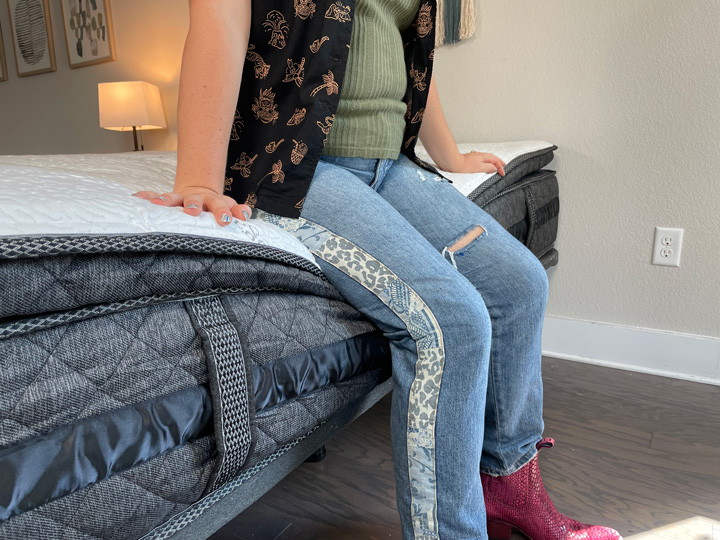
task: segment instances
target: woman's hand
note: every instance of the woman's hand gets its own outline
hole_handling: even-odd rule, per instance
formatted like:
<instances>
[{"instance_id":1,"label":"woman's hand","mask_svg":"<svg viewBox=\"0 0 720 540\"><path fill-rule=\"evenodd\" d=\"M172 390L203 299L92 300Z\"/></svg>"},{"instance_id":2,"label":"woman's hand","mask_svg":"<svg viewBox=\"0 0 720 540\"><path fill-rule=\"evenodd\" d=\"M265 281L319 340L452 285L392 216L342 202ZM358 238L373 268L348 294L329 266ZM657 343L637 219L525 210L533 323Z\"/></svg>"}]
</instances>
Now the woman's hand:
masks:
<instances>
[{"instance_id":1,"label":"woman's hand","mask_svg":"<svg viewBox=\"0 0 720 540\"><path fill-rule=\"evenodd\" d=\"M504 169L506 163L493 154L488 153L472 152L465 154L460 153L443 114L434 78L431 77L425 110L419 132L419 137L424 147L438 168L443 171L455 173L474 173L478 172L489 173L498 172L501 176L505 175Z\"/></svg>"},{"instance_id":2,"label":"woman's hand","mask_svg":"<svg viewBox=\"0 0 720 540\"><path fill-rule=\"evenodd\" d=\"M506 163L494 154L473 151L464 154L460 153L452 162L451 168L446 172L461 173L474 173L478 172L487 173L492 173L496 172L503 176L505 175L504 167L506 166Z\"/></svg>"},{"instance_id":3,"label":"woman's hand","mask_svg":"<svg viewBox=\"0 0 720 540\"><path fill-rule=\"evenodd\" d=\"M228 142L242 77L243 64L248 46L251 22L251 0L189 0L190 24L183 54L178 101L178 137L177 172L173 191L166 193L143 191L133 194L161 206L182 206L187 214L197 216L203 211L212 212L220 226L228 225L234 217L240 220L248 220L252 211L249 206L239 204L232 198L223 194Z\"/></svg>"},{"instance_id":4,"label":"woman's hand","mask_svg":"<svg viewBox=\"0 0 720 540\"><path fill-rule=\"evenodd\" d=\"M185 213L194 216L198 216L204 211L209 211L214 215L217 222L222 226L226 226L232 222L232 217L245 221L249 219L253 210L247 205L238 204L232 197L219 194L211 189L200 187L190 187L188 188L176 189L172 192L158 193L151 191L142 191L132 194L138 197L149 201L154 204L171 207L178 206L183 206Z\"/></svg>"}]
</instances>

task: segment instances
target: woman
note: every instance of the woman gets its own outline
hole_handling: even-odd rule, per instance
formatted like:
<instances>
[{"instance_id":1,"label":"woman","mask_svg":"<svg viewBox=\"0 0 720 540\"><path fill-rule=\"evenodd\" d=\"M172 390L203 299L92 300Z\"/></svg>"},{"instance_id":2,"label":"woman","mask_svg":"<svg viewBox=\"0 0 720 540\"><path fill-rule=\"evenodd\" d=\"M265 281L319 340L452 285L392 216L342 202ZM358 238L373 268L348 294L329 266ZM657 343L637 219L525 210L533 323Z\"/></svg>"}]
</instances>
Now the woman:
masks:
<instances>
[{"instance_id":1,"label":"woman","mask_svg":"<svg viewBox=\"0 0 720 540\"><path fill-rule=\"evenodd\" d=\"M383 330L391 343L394 381L392 427L398 505L405 539L509 539L512 527L537 540L620 538L612 529L583 525L559 514L546 495L537 467L537 448L553 444L542 436L541 330L547 292L547 276L535 256L413 152L418 136L437 165L448 172L504 172L505 163L493 154L459 153L443 115L432 75L436 28L451 12L468 34L467 1L446 0L438 18L436 0L272 0L190 0L190 28L183 57L178 115L178 170L173 193L138 193L155 204L181 206L191 216L210 210L221 225L252 217L274 223L294 234L313 252L326 275L348 301Z\"/></svg>"}]
</instances>

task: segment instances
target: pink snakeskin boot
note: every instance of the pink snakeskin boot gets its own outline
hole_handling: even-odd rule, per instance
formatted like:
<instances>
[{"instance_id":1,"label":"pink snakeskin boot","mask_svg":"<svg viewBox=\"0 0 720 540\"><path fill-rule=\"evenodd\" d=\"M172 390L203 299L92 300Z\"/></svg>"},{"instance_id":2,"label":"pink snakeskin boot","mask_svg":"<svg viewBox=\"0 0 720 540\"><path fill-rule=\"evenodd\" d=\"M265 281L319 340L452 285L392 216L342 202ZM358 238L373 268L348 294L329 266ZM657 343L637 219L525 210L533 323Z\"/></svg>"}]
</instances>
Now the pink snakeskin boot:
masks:
<instances>
[{"instance_id":1,"label":"pink snakeskin boot","mask_svg":"<svg viewBox=\"0 0 720 540\"><path fill-rule=\"evenodd\" d=\"M533 459L516 472L507 476L495 477L481 473L488 523L488 535L491 540L510 540L513 529L523 534L531 540L622 540L622 536L614 529L598 526L587 525L571 519L557 511L543 485L536 455ZM554 446L554 440L546 437L537 444L537 449Z\"/></svg>"}]
</instances>

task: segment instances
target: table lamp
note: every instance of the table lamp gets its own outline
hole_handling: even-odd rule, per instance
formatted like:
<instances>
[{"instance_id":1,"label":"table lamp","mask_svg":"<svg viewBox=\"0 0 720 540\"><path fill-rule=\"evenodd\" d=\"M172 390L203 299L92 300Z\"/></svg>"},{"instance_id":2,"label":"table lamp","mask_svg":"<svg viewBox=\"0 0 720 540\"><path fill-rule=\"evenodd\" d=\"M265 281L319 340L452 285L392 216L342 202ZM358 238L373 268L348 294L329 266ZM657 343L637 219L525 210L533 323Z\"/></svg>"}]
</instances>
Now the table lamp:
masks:
<instances>
[{"instance_id":1,"label":"table lamp","mask_svg":"<svg viewBox=\"0 0 720 540\"><path fill-rule=\"evenodd\" d=\"M157 86L141 81L129 81L125 82L98 83L99 113L99 119L100 127L110 130L121 131L133 131L135 151L139 150L137 134L137 130L162 129L167 127L159 90Z\"/></svg>"}]
</instances>

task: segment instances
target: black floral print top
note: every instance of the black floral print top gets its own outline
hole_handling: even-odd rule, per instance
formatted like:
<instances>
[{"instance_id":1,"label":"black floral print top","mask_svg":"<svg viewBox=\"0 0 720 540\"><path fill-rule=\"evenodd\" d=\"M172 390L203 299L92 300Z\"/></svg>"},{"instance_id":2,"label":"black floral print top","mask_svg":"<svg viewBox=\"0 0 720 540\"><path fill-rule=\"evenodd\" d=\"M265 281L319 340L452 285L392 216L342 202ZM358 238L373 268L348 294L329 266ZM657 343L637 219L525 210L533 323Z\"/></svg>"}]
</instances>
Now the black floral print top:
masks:
<instances>
[{"instance_id":1,"label":"black floral print top","mask_svg":"<svg viewBox=\"0 0 720 540\"><path fill-rule=\"evenodd\" d=\"M253 0L251 30L237 107L229 141L225 193L238 201L282 216L295 218L299 216L325 142L334 120L345 70L352 29L355 0ZM436 0L422 0L414 21L402 34L408 83L404 100L407 104L406 122L401 151L421 167L435 173L436 169L415 156L414 150L427 100L434 53L434 31Z\"/></svg>"}]
</instances>

